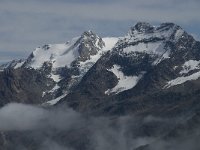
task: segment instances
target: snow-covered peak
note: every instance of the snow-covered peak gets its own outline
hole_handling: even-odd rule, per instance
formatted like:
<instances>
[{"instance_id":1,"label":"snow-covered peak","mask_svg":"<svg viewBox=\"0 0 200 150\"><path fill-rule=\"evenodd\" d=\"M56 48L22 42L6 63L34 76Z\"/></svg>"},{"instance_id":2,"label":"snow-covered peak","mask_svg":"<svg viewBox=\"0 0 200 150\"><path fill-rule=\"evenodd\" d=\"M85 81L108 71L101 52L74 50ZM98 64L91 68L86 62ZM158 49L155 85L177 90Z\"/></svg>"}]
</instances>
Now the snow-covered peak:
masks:
<instances>
[{"instance_id":1,"label":"snow-covered peak","mask_svg":"<svg viewBox=\"0 0 200 150\"><path fill-rule=\"evenodd\" d=\"M41 68L45 62L49 62L52 63L52 67L55 68L63 67L66 66L70 66L70 65L74 60L74 59L78 57L78 46L76 43L76 41L80 38L75 38L70 41L66 43L60 44L51 44L45 45L41 47L36 48L32 53L27 60L26 65L24 66L29 67L36 69Z\"/></svg>"},{"instance_id":2,"label":"snow-covered peak","mask_svg":"<svg viewBox=\"0 0 200 150\"><path fill-rule=\"evenodd\" d=\"M154 28L154 26L153 26L149 23L143 22L140 22L136 23L134 27L131 27L130 32L129 30L130 34L136 33L134 32L145 33L153 32Z\"/></svg>"},{"instance_id":3,"label":"snow-covered peak","mask_svg":"<svg viewBox=\"0 0 200 150\"><path fill-rule=\"evenodd\" d=\"M143 22L140 22L130 29L127 35L119 40L116 45L115 48L120 50L123 53L128 54L136 52L143 53L147 53L155 56L159 59L156 60L162 60L166 58L169 58L170 52L170 50L168 46L166 46L167 41L176 42L182 37L185 32L181 27L175 24L171 23L164 23L158 26L152 26L151 24Z\"/></svg>"},{"instance_id":4,"label":"snow-covered peak","mask_svg":"<svg viewBox=\"0 0 200 150\"><path fill-rule=\"evenodd\" d=\"M184 30L179 26L173 23L162 23L162 24L158 26L154 26L148 23L143 22L139 22L133 27L131 27L128 33L128 34L124 37L130 41L135 41L144 40L152 38L167 39L177 39L177 37L179 38L184 32ZM180 34L175 34L178 32Z\"/></svg>"},{"instance_id":5,"label":"snow-covered peak","mask_svg":"<svg viewBox=\"0 0 200 150\"><path fill-rule=\"evenodd\" d=\"M165 31L178 27L179 29L179 26L175 24L170 22L165 22L167 23L161 23L158 27L157 25L156 30L167 30Z\"/></svg>"},{"instance_id":6,"label":"snow-covered peak","mask_svg":"<svg viewBox=\"0 0 200 150\"><path fill-rule=\"evenodd\" d=\"M103 41L105 45L102 49L97 52L97 54L91 56L90 59L89 59L85 61L81 61L80 64L80 70L83 70L80 72L84 72L84 73L88 70L90 69L88 68L92 67L102 55L110 50L112 50L112 49L115 45L119 39L120 38L114 37L106 37L101 39L103 40Z\"/></svg>"},{"instance_id":7,"label":"snow-covered peak","mask_svg":"<svg viewBox=\"0 0 200 150\"><path fill-rule=\"evenodd\" d=\"M93 44L90 46L94 46L100 49L104 47L105 45L105 44L102 39L101 37L100 37L92 31L90 30L88 31L83 32L83 33L78 41L79 42L85 44L83 43L88 44Z\"/></svg>"},{"instance_id":8,"label":"snow-covered peak","mask_svg":"<svg viewBox=\"0 0 200 150\"><path fill-rule=\"evenodd\" d=\"M79 37L73 38L72 40L62 44L50 44L39 47L34 50L27 60L25 64L26 67L30 67L35 69L39 69L43 66L45 62L51 63L53 69L68 66L66 67L70 67L71 63L76 60L83 61L89 60L91 56L97 54L99 50L104 49L105 45L104 41L97 35L91 31L86 31Z\"/></svg>"}]
</instances>

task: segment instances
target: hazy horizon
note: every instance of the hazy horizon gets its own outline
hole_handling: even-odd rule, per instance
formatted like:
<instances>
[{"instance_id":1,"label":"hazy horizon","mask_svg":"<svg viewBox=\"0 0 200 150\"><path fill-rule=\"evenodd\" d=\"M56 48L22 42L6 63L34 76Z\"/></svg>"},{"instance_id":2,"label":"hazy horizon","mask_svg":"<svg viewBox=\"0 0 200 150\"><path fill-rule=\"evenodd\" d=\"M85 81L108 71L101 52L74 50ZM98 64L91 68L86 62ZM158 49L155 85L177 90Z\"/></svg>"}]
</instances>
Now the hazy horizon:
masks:
<instances>
[{"instance_id":1,"label":"hazy horizon","mask_svg":"<svg viewBox=\"0 0 200 150\"><path fill-rule=\"evenodd\" d=\"M126 34L129 28L139 21L149 22L152 24L159 24L163 22L173 22L181 26L185 30L197 39L200 37L200 25L199 10L200 2L197 0L171 0L167 1L161 0L151 0L147 1L143 0L126 0L122 1L118 0L113 1L109 0L98 1L96 0L87 0L83 1L79 0L66 0L68 1L60 0L56 1L50 0L43 1L35 0L18 0L20 1L9 0L11 1L3 0L0 3L0 20L1 24L0 33L0 64L14 59L25 58L37 47L50 43L63 43L72 38L78 36L84 31L91 30L102 37L111 36L122 36Z\"/></svg>"}]
</instances>

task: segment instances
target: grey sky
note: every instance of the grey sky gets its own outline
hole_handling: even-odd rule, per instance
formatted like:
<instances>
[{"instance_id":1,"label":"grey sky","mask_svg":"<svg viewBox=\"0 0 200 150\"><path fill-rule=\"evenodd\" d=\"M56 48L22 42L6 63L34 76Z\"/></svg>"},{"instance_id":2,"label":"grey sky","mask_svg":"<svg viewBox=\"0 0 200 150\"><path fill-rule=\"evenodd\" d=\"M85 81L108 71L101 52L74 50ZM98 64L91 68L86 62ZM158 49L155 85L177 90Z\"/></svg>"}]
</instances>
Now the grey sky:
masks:
<instances>
[{"instance_id":1,"label":"grey sky","mask_svg":"<svg viewBox=\"0 0 200 150\"><path fill-rule=\"evenodd\" d=\"M187 32L194 34L196 38L199 38L200 32L200 0L0 0L0 63L17 58L24 58L37 47L47 43L62 43L75 36L79 36L84 30L92 30L101 36L123 36L128 31L129 27L134 25L137 21L146 21L155 24L163 22L174 22L182 26Z\"/></svg>"}]
</instances>

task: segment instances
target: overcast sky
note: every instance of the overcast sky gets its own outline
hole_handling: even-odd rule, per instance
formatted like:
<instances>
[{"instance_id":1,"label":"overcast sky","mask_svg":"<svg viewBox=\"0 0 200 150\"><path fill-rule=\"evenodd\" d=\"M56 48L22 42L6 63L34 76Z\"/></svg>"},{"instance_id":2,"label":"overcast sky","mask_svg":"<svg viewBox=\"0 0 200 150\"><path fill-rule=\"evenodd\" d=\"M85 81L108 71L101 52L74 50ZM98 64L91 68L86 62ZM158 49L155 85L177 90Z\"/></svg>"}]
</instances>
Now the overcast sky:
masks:
<instances>
[{"instance_id":1,"label":"overcast sky","mask_svg":"<svg viewBox=\"0 0 200 150\"><path fill-rule=\"evenodd\" d=\"M198 40L200 36L200 0L0 0L0 63L14 59L27 57L36 47L51 43L63 43L73 37L78 36L85 30L92 30L99 35L103 37L106 36L122 36L126 34L129 28L139 21L145 21L156 25L162 22L174 22L181 26L187 31L195 36Z\"/></svg>"}]
</instances>

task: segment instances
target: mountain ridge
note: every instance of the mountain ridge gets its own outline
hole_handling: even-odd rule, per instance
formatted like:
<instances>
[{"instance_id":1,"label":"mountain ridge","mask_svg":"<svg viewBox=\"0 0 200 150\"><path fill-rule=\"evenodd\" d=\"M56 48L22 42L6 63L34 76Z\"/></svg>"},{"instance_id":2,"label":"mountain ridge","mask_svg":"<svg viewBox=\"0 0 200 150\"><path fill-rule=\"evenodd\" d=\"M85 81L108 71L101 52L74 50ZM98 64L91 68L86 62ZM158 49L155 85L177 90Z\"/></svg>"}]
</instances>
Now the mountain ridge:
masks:
<instances>
[{"instance_id":1,"label":"mountain ridge","mask_svg":"<svg viewBox=\"0 0 200 150\"><path fill-rule=\"evenodd\" d=\"M181 95L180 90L178 93L174 92L170 93L170 89L165 89L169 83L174 82L173 87L179 89L182 84L189 84L186 82L192 82L192 79L196 79L200 78L194 73L198 74L199 70L197 67L188 74L182 75L179 73L183 71L183 66L187 61L192 62L199 61L199 42L198 42L178 26L171 23L165 23L160 26L155 28L160 33L151 32L145 33L149 30L141 30L142 32L134 34L135 35L130 38L125 37L119 40L114 48L105 55L101 57L85 76L78 87L71 93L61 100L61 104L66 103L77 110L85 112L86 111L100 113L116 114L116 111L123 114L126 113L130 113L130 111L136 112L146 104L140 104L141 98L148 102L148 96L156 94L159 100L167 98L166 96L162 97L164 93L168 93L167 96L173 94L172 99L176 98L177 94ZM135 82L134 78L139 76L143 73L143 77L138 80L136 84L129 89L126 87L120 86L121 81L126 81L126 79L131 79L126 82ZM113 93L113 94L107 96L106 94L108 90L113 91L114 88L118 94ZM173 81L180 80L179 78L183 79L180 84ZM120 93L117 91L124 88L127 90ZM166 52L170 52L164 58L163 56ZM196 77L194 78L190 77L192 73ZM129 103L126 108L123 105L127 103ZM136 110L134 103L138 105ZM119 101L124 104L118 105ZM141 41L140 37L145 37ZM182 86L182 90L187 93ZM98 106L99 110L94 108ZM117 105L115 109L115 104ZM130 30L128 36L129 37Z\"/></svg>"},{"instance_id":2,"label":"mountain ridge","mask_svg":"<svg viewBox=\"0 0 200 150\"><path fill-rule=\"evenodd\" d=\"M165 66L170 68L171 72L166 75L172 79L165 81L165 84L156 82L160 89L165 89L173 86L180 85L188 81L197 80L200 75L198 71L199 59L195 58L194 54L189 54L188 46L195 43L193 37L188 34L179 26L173 23L163 23L157 26L154 26L145 22L138 22L132 27L124 37L110 37L101 38L93 32L89 30L82 33L81 36L75 38L63 44L47 44L41 47L36 48L29 56L27 59L13 61L1 67L3 73L3 69L7 70L12 69L17 70L22 68L42 73L45 78L51 82L50 89L42 91L40 95L42 100L47 102L46 104L54 105L61 99L67 96L71 92L76 89L90 70L103 59L107 61L102 63L105 65L100 65L100 68L105 67L101 72L108 74L114 74L113 81L105 88L106 82L104 85L101 97L113 96L111 95L119 94L124 91L126 93L127 90L133 89L138 86L145 76L152 73L151 70L163 63L175 63L175 61L179 62L179 65ZM179 55L183 55L183 53L188 55L188 58L181 59L179 58L174 59ZM110 86L115 84L115 87ZM169 76L175 76L172 78ZM120 84L116 84L117 81Z\"/></svg>"}]
</instances>

